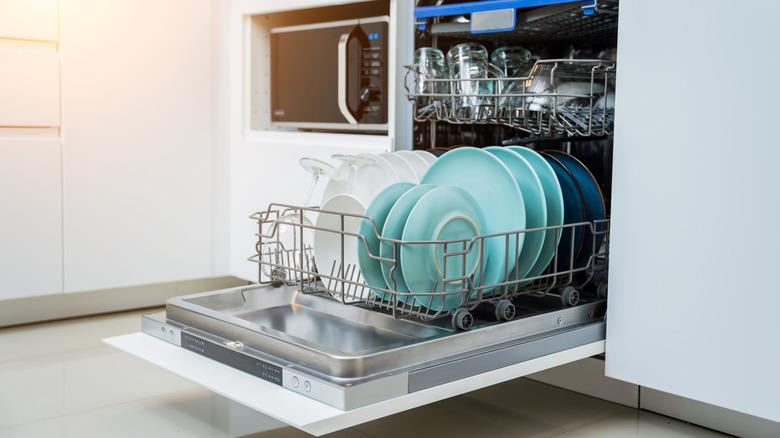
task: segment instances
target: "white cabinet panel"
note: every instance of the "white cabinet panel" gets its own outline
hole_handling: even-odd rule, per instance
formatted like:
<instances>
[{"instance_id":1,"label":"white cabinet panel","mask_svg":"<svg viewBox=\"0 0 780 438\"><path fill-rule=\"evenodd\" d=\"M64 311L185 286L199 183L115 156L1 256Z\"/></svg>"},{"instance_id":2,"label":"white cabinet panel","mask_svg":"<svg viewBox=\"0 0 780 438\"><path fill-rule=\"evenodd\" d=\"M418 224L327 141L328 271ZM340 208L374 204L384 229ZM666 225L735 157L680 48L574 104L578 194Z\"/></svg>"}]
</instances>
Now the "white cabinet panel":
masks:
<instances>
[{"instance_id":1,"label":"white cabinet panel","mask_svg":"<svg viewBox=\"0 0 780 438\"><path fill-rule=\"evenodd\" d=\"M6 299L62 292L61 146L59 140L27 140L6 138L0 140L0 299Z\"/></svg>"},{"instance_id":2,"label":"white cabinet panel","mask_svg":"<svg viewBox=\"0 0 780 438\"><path fill-rule=\"evenodd\" d=\"M0 38L8 38L32 40L57 41L58 37L58 0L0 0Z\"/></svg>"},{"instance_id":3,"label":"white cabinet panel","mask_svg":"<svg viewBox=\"0 0 780 438\"><path fill-rule=\"evenodd\" d=\"M212 276L212 157L214 152L213 111L213 73L211 1L99 0L62 0L61 5L61 39L63 95L65 290L69 292L200 278Z\"/></svg>"},{"instance_id":4,"label":"white cabinet panel","mask_svg":"<svg viewBox=\"0 0 780 438\"><path fill-rule=\"evenodd\" d=\"M22 44L18 46L8 45L0 45L0 126L23 126L54 127L60 125L60 70L59 57L54 46L38 46Z\"/></svg>"},{"instance_id":5,"label":"white cabinet panel","mask_svg":"<svg viewBox=\"0 0 780 438\"><path fill-rule=\"evenodd\" d=\"M748 2L737 6L731 1L691 2L662 1L621 1L614 162L606 375L648 387L780 422L780 352L777 333L778 270L780 183L776 104L780 99L776 73L780 65L778 51L780 2Z\"/></svg>"}]
</instances>

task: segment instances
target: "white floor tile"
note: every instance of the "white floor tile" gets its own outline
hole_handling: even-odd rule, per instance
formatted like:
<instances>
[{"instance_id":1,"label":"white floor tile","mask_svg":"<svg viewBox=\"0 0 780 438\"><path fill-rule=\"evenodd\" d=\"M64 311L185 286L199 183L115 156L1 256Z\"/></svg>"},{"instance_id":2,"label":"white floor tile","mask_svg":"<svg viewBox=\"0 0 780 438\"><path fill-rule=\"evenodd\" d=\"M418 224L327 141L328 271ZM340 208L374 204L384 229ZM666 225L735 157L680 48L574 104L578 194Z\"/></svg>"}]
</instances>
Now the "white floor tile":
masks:
<instances>
[{"instance_id":1,"label":"white floor tile","mask_svg":"<svg viewBox=\"0 0 780 438\"><path fill-rule=\"evenodd\" d=\"M114 438L135 437L164 437L168 438L189 437L235 437L280 428L284 425L205 390L195 389L112 406L89 410L0 429L0 437L28 437L47 436L69 438L110 437Z\"/></svg>"},{"instance_id":2,"label":"white floor tile","mask_svg":"<svg viewBox=\"0 0 780 438\"><path fill-rule=\"evenodd\" d=\"M32 358L0 362L0 418L0 427L49 418L65 414L112 405L194 388L193 384L154 366L106 346L98 346L93 348Z\"/></svg>"},{"instance_id":3,"label":"white floor tile","mask_svg":"<svg viewBox=\"0 0 780 438\"><path fill-rule=\"evenodd\" d=\"M141 315L153 310L126 313L19 327L0 330L0 438L52 437L56 438L87 437L217 437L238 436L294 438L307 435L181 379L161 369L102 344L103 338L140 330ZM714 432L645 412L638 411L525 379L520 379L375 421L333 434L333 438L400 437L421 437L476 438L567 436L601 437L618 436L717 436Z\"/></svg>"},{"instance_id":4,"label":"white floor tile","mask_svg":"<svg viewBox=\"0 0 780 438\"><path fill-rule=\"evenodd\" d=\"M726 435L683 422L649 412L639 410L616 415L577 429L560 436L571 438L577 437L586 438L619 438L628 437L645 438L722 437Z\"/></svg>"},{"instance_id":5,"label":"white floor tile","mask_svg":"<svg viewBox=\"0 0 780 438\"><path fill-rule=\"evenodd\" d=\"M538 421L570 429L589 424L619 413L634 412L631 408L626 407L534 381L526 379L519 379L476 391L467 396L504 410L519 418Z\"/></svg>"},{"instance_id":6,"label":"white floor tile","mask_svg":"<svg viewBox=\"0 0 780 438\"><path fill-rule=\"evenodd\" d=\"M162 309L148 309L144 310L59 321L0 329L0 362L25 358L44 357L54 354L86 348L93 348L100 345L100 340L106 337L135 332L141 330L141 315L151 313Z\"/></svg>"}]
</instances>

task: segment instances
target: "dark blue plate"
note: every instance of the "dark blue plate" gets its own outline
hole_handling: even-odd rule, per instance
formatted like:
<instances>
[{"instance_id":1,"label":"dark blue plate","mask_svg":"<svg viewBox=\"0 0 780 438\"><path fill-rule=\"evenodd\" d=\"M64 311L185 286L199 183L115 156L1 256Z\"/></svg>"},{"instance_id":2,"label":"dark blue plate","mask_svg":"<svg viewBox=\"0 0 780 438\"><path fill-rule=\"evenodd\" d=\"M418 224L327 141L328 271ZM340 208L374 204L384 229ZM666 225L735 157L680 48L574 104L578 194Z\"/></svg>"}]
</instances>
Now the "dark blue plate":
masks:
<instances>
[{"instance_id":1,"label":"dark blue plate","mask_svg":"<svg viewBox=\"0 0 780 438\"><path fill-rule=\"evenodd\" d=\"M564 225L582 222L585 220L585 213L583 197L576 178L558 158L550 153L554 151L539 152L552 167L558 179L563 194L564 208ZM561 234L556 255L557 259L556 269L558 272L568 270L572 259L576 260L582 248L583 240L583 232L582 227L564 227Z\"/></svg>"},{"instance_id":2,"label":"dark blue plate","mask_svg":"<svg viewBox=\"0 0 780 438\"><path fill-rule=\"evenodd\" d=\"M565 167L569 175L573 177L580 192L584 207L584 221L590 221L606 219L606 208L604 198L597 181L588 168L580 161L571 155L558 151L548 151L548 155L552 157ZM582 240L582 245L578 254L575 259L575 268L585 267L594 250L598 251L603 239L603 235L596 235L594 245L594 235L589 228L581 228ZM597 225L594 231L602 231Z\"/></svg>"}]
</instances>

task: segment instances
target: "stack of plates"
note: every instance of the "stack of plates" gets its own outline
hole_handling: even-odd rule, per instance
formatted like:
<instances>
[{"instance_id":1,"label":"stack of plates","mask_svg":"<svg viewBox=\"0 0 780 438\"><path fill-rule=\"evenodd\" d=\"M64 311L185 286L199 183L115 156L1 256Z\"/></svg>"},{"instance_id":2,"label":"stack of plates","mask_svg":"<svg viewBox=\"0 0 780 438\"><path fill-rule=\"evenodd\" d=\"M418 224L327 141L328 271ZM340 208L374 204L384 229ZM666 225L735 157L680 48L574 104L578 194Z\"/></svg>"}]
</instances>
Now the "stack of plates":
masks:
<instances>
[{"instance_id":1,"label":"stack of plates","mask_svg":"<svg viewBox=\"0 0 780 438\"><path fill-rule=\"evenodd\" d=\"M338 233L317 230L314 237L315 259L320 273L351 277L350 269L359 269L363 280L378 297L439 311L455 310L467 297L467 292L482 284L488 294L492 288L508 281L526 283L546 271L558 252L556 267L559 271L588 260L592 248L601 244L581 227L568 233L560 225L605 218L604 202L595 180L585 166L573 157L561 152L538 153L525 147L490 147L483 149L462 146L439 156L410 151L366 156L363 164L343 163L341 173L349 170L352 181L333 180L329 184L322 210L348 214L342 222L340 215L319 214L317 228L344 230L351 241ZM564 247L569 258L559 255ZM397 291L391 297L385 290Z\"/></svg>"}]
</instances>

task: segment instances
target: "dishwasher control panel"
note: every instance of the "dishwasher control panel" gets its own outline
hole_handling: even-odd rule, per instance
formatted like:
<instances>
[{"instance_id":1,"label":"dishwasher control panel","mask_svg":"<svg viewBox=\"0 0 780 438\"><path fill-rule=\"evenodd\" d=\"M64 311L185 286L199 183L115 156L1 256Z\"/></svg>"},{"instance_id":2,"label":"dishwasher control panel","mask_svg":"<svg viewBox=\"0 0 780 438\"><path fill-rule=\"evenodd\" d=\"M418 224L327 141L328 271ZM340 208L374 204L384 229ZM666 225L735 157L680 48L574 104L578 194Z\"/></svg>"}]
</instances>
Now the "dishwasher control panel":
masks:
<instances>
[{"instance_id":1,"label":"dishwasher control panel","mask_svg":"<svg viewBox=\"0 0 780 438\"><path fill-rule=\"evenodd\" d=\"M267 362L241 352L242 345L233 342L229 342L222 345L213 342L185 332L181 333L181 347L197 353L270 382L278 385L282 385L282 377L283 371L282 367Z\"/></svg>"}]
</instances>

